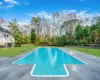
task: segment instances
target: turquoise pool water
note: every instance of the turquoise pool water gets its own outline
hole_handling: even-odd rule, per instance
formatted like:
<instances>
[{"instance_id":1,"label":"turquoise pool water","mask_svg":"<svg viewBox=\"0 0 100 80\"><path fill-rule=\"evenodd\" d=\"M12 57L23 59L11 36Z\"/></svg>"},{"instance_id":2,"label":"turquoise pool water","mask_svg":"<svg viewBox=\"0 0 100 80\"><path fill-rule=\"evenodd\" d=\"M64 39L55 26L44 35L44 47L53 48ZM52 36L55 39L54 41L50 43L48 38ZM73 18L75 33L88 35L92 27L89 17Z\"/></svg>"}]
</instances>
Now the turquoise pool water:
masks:
<instances>
[{"instance_id":1,"label":"turquoise pool water","mask_svg":"<svg viewBox=\"0 0 100 80\"><path fill-rule=\"evenodd\" d=\"M50 76L58 76L56 75L61 76L68 76L69 74L67 69L64 64L84 64L84 63L68 54L64 52L57 48L40 48L30 54L14 62L14 64L35 64L33 67L32 72L31 70L31 75L34 76L41 75L39 76L43 75L42 76L44 75L47 76L45 75Z\"/></svg>"}]
</instances>

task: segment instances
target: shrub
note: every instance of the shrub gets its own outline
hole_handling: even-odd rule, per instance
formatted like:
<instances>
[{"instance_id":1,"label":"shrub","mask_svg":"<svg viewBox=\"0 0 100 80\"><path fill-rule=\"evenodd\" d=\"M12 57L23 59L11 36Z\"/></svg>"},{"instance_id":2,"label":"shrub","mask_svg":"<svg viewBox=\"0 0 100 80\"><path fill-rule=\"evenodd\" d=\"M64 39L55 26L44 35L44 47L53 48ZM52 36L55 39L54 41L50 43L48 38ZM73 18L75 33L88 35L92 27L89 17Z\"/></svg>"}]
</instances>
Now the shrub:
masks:
<instances>
[{"instance_id":1,"label":"shrub","mask_svg":"<svg viewBox=\"0 0 100 80\"><path fill-rule=\"evenodd\" d=\"M73 45L78 45L78 41L76 40L74 40L73 43Z\"/></svg>"},{"instance_id":2,"label":"shrub","mask_svg":"<svg viewBox=\"0 0 100 80\"><path fill-rule=\"evenodd\" d=\"M37 37L34 44L37 46L40 45L40 39L41 38Z\"/></svg>"},{"instance_id":3,"label":"shrub","mask_svg":"<svg viewBox=\"0 0 100 80\"><path fill-rule=\"evenodd\" d=\"M15 43L15 47L21 47L21 43Z\"/></svg>"},{"instance_id":4,"label":"shrub","mask_svg":"<svg viewBox=\"0 0 100 80\"><path fill-rule=\"evenodd\" d=\"M66 45L69 45L70 44L70 40L66 40Z\"/></svg>"},{"instance_id":5,"label":"shrub","mask_svg":"<svg viewBox=\"0 0 100 80\"><path fill-rule=\"evenodd\" d=\"M53 38L49 38L48 41L49 46L55 46L56 44L55 37L51 37Z\"/></svg>"},{"instance_id":6,"label":"shrub","mask_svg":"<svg viewBox=\"0 0 100 80\"><path fill-rule=\"evenodd\" d=\"M63 34L63 36L57 36L56 39L56 45L59 46L65 46L66 42L66 38Z\"/></svg>"},{"instance_id":7,"label":"shrub","mask_svg":"<svg viewBox=\"0 0 100 80\"><path fill-rule=\"evenodd\" d=\"M82 45L87 44L87 41L85 40L80 40L79 43L79 45Z\"/></svg>"},{"instance_id":8,"label":"shrub","mask_svg":"<svg viewBox=\"0 0 100 80\"><path fill-rule=\"evenodd\" d=\"M92 37L88 37L87 39L88 43L91 43L92 41Z\"/></svg>"},{"instance_id":9,"label":"shrub","mask_svg":"<svg viewBox=\"0 0 100 80\"><path fill-rule=\"evenodd\" d=\"M23 44L27 44L31 43L30 36L24 36L23 39Z\"/></svg>"}]
</instances>

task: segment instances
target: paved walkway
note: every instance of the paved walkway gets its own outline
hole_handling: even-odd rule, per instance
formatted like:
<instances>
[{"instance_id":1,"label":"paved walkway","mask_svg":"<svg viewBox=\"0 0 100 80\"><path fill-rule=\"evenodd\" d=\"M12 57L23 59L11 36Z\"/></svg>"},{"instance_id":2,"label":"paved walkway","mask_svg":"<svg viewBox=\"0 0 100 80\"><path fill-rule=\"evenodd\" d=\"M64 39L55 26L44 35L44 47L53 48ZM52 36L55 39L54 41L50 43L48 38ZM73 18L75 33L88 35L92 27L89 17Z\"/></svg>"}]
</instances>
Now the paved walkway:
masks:
<instances>
[{"instance_id":1,"label":"paved walkway","mask_svg":"<svg viewBox=\"0 0 100 80\"><path fill-rule=\"evenodd\" d=\"M42 78L40 77L32 77L30 74L30 73L32 69L33 65L18 65L12 64L12 62L29 53L30 51L27 53L20 55L17 56L12 58L3 58L5 59L1 58L3 59L0 58L0 80L100 80L100 58L90 55L82 53L72 50L71 50L64 48L59 48L61 49L67 53L68 53L87 63L88 64L82 65L66 65L66 66L68 70L70 75L69 76L69 77L45 77L47 78L43 77Z\"/></svg>"}]
</instances>

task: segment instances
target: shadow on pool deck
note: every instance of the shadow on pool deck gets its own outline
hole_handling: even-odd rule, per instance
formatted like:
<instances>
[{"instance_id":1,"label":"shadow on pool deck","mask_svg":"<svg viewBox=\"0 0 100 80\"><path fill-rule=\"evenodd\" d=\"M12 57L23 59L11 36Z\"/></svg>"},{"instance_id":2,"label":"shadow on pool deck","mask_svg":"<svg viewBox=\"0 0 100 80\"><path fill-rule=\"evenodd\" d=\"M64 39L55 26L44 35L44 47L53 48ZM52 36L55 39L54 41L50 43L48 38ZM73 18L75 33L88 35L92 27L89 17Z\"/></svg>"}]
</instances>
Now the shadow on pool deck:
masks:
<instances>
[{"instance_id":1,"label":"shadow on pool deck","mask_svg":"<svg viewBox=\"0 0 100 80\"><path fill-rule=\"evenodd\" d=\"M68 70L70 75L68 76L70 77L41 77L43 78L39 77L32 77L30 74L30 73L32 69L33 65L18 65L12 64L12 62L18 59L32 51L30 51L24 54L16 56L16 57L11 58L7 58L3 59L3 58L1 59L0 57L0 80L100 80L100 58L90 55L81 53L76 51L67 49L65 48L60 48L67 53L71 52L70 51L74 53L70 55L72 55L87 63L88 64L82 65L66 65L66 66Z\"/></svg>"}]
</instances>

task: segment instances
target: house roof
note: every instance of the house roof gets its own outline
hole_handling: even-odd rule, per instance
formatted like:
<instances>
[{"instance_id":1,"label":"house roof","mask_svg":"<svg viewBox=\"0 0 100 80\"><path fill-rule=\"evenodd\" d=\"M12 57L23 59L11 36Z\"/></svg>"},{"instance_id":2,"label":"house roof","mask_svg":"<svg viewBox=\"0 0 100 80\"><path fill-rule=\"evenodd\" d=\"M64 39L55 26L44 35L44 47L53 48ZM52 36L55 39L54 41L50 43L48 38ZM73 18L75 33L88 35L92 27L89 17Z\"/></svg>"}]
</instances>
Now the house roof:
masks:
<instances>
[{"instance_id":1,"label":"house roof","mask_svg":"<svg viewBox=\"0 0 100 80\"><path fill-rule=\"evenodd\" d=\"M11 32L1 27L0 26L0 31L6 33L11 34Z\"/></svg>"}]
</instances>

